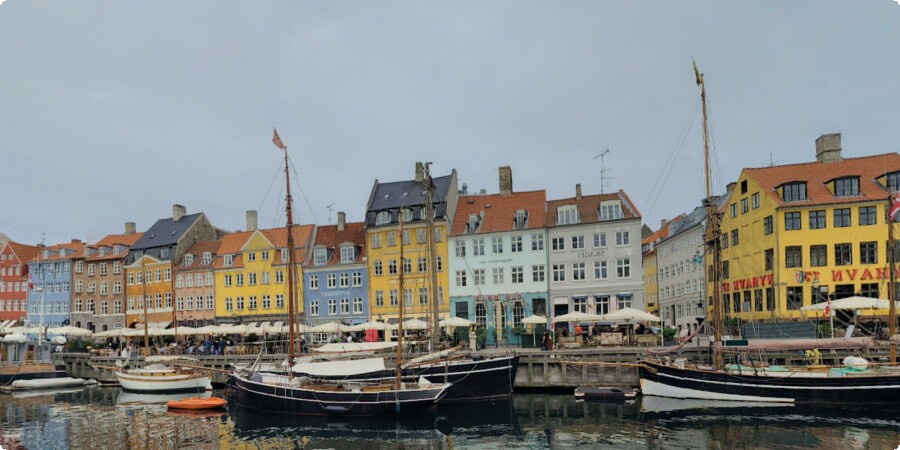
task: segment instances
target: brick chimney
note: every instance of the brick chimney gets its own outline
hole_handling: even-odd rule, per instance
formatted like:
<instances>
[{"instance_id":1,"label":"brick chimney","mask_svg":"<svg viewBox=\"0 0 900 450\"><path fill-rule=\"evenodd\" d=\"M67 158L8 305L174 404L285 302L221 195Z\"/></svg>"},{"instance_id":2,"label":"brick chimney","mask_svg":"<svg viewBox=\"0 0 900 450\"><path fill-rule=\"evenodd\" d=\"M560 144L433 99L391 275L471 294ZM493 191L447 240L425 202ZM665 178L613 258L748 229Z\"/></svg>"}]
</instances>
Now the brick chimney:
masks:
<instances>
[{"instance_id":1,"label":"brick chimney","mask_svg":"<svg viewBox=\"0 0 900 450\"><path fill-rule=\"evenodd\" d=\"M661 222L660 229L666 228L665 227L667 223L667 220L665 219L661 219Z\"/></svg>"},{"instance_id":2,"label":"brick chimney","mask_svg":"<svg viewBox=\"0 0 900 450\"><path fill-rule=\"evenodd\" d=\"M346 216L345 212L341 211L337 213L337 230L339 231L343 231L345 227L346 220Z\"/></svg>"},{"instance_id":3,"label":"brick chimney","mask_svg":"<svg viewBox=\"0 0 900 450\"><path fill-rule=\"evenodd\" d=\"M125 234L127 235L131 235L136 233L136 226L135 222L126 222L125 225Z\"/></svg>"},{"instance_id":4,"label":"brick chimney","mask_svg":"<svg viewBox=\"0 0 900 450\"><path fill-rule=\"evenodd\" d=\"M499 193L502 195L511 195L513 187L512 172L510 166L503 166L499 168Z\"/></svg>"},{"instance_id":5,"label":"brick chimney","mask_svg":"<svg viewBox=\"0 0 900 450\"><path fill-rule=\"evenodd\" d=\"M256 210L246 210L246 231L255 231L257 228L258 220L258 214Z\"/></svg>"},{"instance_id":6,"label":"brick chimney","mask_svg":"<svg viewBox=\"0 0 900 450\"><path fill-rule=\"evenodd\" d=\"M579 183L577 184L576 185L576 200L579 200L579 202L582 198L582 191L581 184Z\"/></svg>"},{"instance_id":7,"label":"brick chimney","mask_svg":"<svg viewBox=\"0 0 900 450\"><path fill-rule=\"evenodd\" d=\"M419 162L416 162L415 171L415 182L418 183L422 183L424 180L424 167L423 163Z\"/></svg>"},{"instance_id":8,"label":"brick chimney","mask_svg":"<svg viewBox=\"0 0 900 450\"><path fill-rule=\"evenodd\" d=\"M175 222L179 221L180 219L186 215L186 207L182 205L178 204L173 204L173 213L172 217Z\"/></svg>"},{"instance_id":9,"label":"brick chimney","mask_svg":"<svg viewBox=\"0 0 900 450\"><path fill-rule=\"evenodd\" d=\"M841 155L841 133L824 134L815 140L816 149L816 158L817 162L824 162L824 163L841 161L843 159Z\"/></svg>"}]
</instances>

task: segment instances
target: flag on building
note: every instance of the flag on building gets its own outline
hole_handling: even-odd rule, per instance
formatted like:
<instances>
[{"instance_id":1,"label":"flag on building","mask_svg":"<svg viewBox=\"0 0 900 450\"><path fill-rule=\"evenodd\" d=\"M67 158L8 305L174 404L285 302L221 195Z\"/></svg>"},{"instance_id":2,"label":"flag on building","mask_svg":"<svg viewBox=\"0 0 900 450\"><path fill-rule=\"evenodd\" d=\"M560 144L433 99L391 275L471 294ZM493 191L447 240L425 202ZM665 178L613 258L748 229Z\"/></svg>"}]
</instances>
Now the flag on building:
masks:
<instances>
[{"instance_id":1,"label":"flag on building","mask_svg":"<svg viewBox=\"0 0 900 450\"><path fill-rule=\"evenodd\" d=\"M891 205L888 213L889 221L894 222L900 221L900 193L895 193L892 199Z\"/></svg>"},{"instance_id":2,"label":"flag on building","mask_svg":"<svg viewBox=\"0 0 900 450\"><path fill-rule=\"evenodd\" d=\"M29 291L32 291L34 287L34 284L32 280L32 276L29 274L27 282L27 287Z\"/></svg>"},{"instance_id":3,"label":"flag on building","mask_svg":"<svg viewBox=\"0 0 900 450\"><path fill-rule=\"evenodd\" d=\"M273 135L272 142L280 149L285 150L286 148L278 133L277 134L277 129L273 128Z\"/></svg>"},{"instance_id":4,"label":"flag on building","mask_svg":"<svg viewBox=\"0 0 900 450\"><path fill-rule=\"evenodd\" d=\"M824 310L824 314L823 317L830 317L831 313L831 300L829 300L826 305Z\"/></svg>"}]
</instances>

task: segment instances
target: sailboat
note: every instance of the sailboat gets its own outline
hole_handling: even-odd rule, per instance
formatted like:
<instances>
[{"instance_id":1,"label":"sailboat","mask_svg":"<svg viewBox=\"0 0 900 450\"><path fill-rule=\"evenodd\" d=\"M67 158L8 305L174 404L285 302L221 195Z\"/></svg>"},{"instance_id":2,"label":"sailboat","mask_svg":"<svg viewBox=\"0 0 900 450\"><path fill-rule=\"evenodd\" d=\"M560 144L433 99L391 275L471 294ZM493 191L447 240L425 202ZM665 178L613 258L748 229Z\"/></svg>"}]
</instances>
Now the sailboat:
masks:
<instances>
[{"instance_id":1,"label":"sailboat","mask_svg":"<svg viewBox=\"0 0 900 450\"><path fill-rule=\"evenodd\" d=\"M411 382L404 381L398 370L392 382L381 382L371 383L344 381L324 381L295 376L293 368L286 374L259 371L252 368L247 372L234 372L230 377L236 402L260 410L309 415L375 416L400 413L432 406L444 396L449 387L449 383L433 384L423 377ZM275 130L272 142L284 152L284 168L286 187L286 222L288 257L288 361L293 364L295 356L295 288L296 262L294 257L292 205L287 148ZM397 348L398 362L402 356L402 327ZM401 324L403 308L401 301Z\"/></svg>"},{"instance_id":2,"label":"sailboat","mask_svg":"<svg viewBox=\"0 0 900 450\"><path fill-rule=\"evenodd\" d=\"M671 364L660 361L645 360L638 368L641 390L644 395L688 399L791 403L861 403L894 402L900 400L900 371L896 365L895 343L890 344L890 366L870 368L866 359L851 356L844 359L842 368L817 365L794 367L773 366L762 364L735 364L723 365L721 325L722 321L722 307L719 292L720 262L719 215L717 206L710 193L709 160L709 147L706 92L703 77L694 63L696 81L701 90L704 140L704 155L706 163L706 192L707 224L706 244L712 259L712 326L714 331L713 366L690 366L681 357ZM782 342L751 344L739 351L746 352L805 350L831 348L864 348L872 344L870 338L856 340L817 339L812 342ZM889 290L890 306L889 324L891 337L896 334L896 322L894 240L894 215L888 215L890 278ZM894 202L892 211L900 212L900 202Z\"/></svg>"}]
</instances>

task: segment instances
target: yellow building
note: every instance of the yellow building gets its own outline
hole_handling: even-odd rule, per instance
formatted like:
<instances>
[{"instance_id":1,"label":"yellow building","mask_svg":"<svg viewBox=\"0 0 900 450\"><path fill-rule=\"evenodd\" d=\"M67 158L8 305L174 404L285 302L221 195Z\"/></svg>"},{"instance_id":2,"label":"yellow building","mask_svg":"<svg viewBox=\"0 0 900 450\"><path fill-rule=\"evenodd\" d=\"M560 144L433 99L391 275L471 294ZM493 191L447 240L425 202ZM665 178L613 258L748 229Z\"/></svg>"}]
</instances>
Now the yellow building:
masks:
<instances>
[{"instance_id":1,"label":"yellow building","mask_svg":"<svg viewBox=\"0 0 900 450\"><path fill-rule=\"evenodd\" d=\"M759 168L744 169L734 186L729 202L721 211L722 280L720 286L725 315L746 320L759 320L781 318L806 319L815 317L815 313L800 311L803 306L856 295L887 298L887 238L886 211L889 189L896 190L900 184L900 155L894 153L845 159L841 157L840 134L821 136L816 142L816 162ZM865 314L885 314L884 310Z\"/></svg>"},{"instance_id":2,"label":"yellow building","mask_svg":"<svg viewBox=\"0 0 900 450\"><path fill-rule=\"evenodd\" d=\"M404 317L413 317L428 321L436 292L440 317L447 317L449 313L449 290L447 232L455 211L458 194L455 169L450 175L432 179L435 186L432 202L434 209L434 226L430 233L426 226L424 186L426 175L421 164L417 164L415 180L386 183L380 183L376 180L368 203L366 220L368 291L369 312L372 319L388 321L398 318L400 297L405 299ZM399 270L404 270L404 293L399 292ZM432 288L431 268L437 272L437 289ZM429 240L433 236L434 243L434 255L429 250ZM401 236L399 227L401 213L403 217L403 232ZM403 261L399 260L401 245L403 249Z\"/></svg>"},{"instance_id":3,"label":"yellow building","mask_svg":"<svg viewBox=\"0 0 900 450\"><path fill-rule=\"evenodd\" d=\"M668 222L664 222L658 230L642 240L642 250L644 293L644 302L646 311L655 315L659 315L659 302L656 243L668 236Z\"/></svg>"},{"instance_id":4,"label":"yellow building","mask_svg":"<svg viewBox=\"0 0 900 450\"><path fill-rule=\"evenodd\" d=\"M143 255L131 264L125 267L126 285L126 327L142 326L146 314L148 323L163 328L174 320L173 310L172 266L171 261L158 259L150 255ZM142 297L146 306L141 302Z\"/></svg>"},{"instance_id":5,"label":"yellow building","mask_svg":"<svg viewBox=\"0 0 900 450\"><path fill-rule=\"evenodd\" d=\"M223 237L215 262L215 313L217 322L238 322L285 321L288 309L287 244L286 228L258 230L230 234ZM306 251L313 236L314 227L310 225L293 226L294 256L296 264L295 283L295 309L298 314L302 314L302 264L307 255Z\"/></svg>"}]
</instances>

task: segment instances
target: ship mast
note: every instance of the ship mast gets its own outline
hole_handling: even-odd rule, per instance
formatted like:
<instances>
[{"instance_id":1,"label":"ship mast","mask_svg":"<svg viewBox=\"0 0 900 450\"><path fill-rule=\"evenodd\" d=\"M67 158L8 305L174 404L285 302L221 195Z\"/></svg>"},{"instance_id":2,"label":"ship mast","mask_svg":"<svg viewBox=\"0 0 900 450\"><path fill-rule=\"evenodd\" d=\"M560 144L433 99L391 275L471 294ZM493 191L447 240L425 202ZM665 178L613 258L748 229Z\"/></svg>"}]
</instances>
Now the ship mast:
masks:
<instances>
[{"instance_id":1,"label":"ship mast","mask_svg":"<svg viewBox=\"0 0 900 450\"><path fill-rule=\"evenodd\" d=\"M284 151L284 158L285 166L284 170L286 183L286 222L287 244L288 289L288 317L289 327L288 360L290 379L294 378L292 367L295 354L294 348L295 332L295 268L294 253L292 207L292 199L290 186L287 146L282 146Z\"/></svg>"},{"instance_id":2,"label":"ship mast","mask_svg":"<svg viewBox=\"0 0 900 450\"><path fill-rule=\"evenodd\" d=\"M398 281L399 281L398 294L399 309L398 330L396 357L395 389L399 390L401 387L401 379L402 371L401 367L403 346L403 331L404 309L405 298L404 283L404 274L405 266L403 236L403 209L401 204L398 216L399 217L400 251L400 267Z\"/></svg>"},{"instance_id":3,"label":"ship mast","mask_svg":"<svg viewBox=\"0 0 900 450\"><path fill-rule=\"evenodd\" d=\"M895 366L897 362L896 342L892 339L897 332L896 301L896 257L894 231L894 219L890 212L894 201L893 197L894 193L890 192L888 199L887 230L888 230L888 249L889 273L888 298L890 303L889 308L889 362L891 366ZM888 187L890 191L890 184Z\"/></svg>"},{"instance_id":4,"label":"ship mast","mask_svg":"<svg viewBox=\"0 0 900 450\"><path fill-rule=\"evenodd\" d=\"M430 343L431 351L437 351L440 341L439 318L439 302L437 276L435 262L436 257L435 242L433 234L434 230L434 219L433 196L436 189L429 171L430 162L423 163L424 170L425 212L426 219L427 253L431 260L427 262L430 276L430 287L432 300L431 305L431 332Z\"/></svg>"},{"instance_id":5,"label":"ship mast","mask_svg":"<svg viewBox=\"0 0 900 450\"><path fill-rule=\"evenodd\" d=\"M720 259L719 220L717 204L712 197L710 183L710 166L707 106L704 77L699 71L694 61L693 66L697 85L700 87L702 107L704 151L705 197L704 204L706 208L706 237L707 253L712 254L712 264L711 276L713 312L712 327L714 332L713 359L714 369L718 370L722 368L722 356L715 348L722 342L721 325L722 321L720 297L719 293L720 285Z\"/></svg>"}]
</instances>

